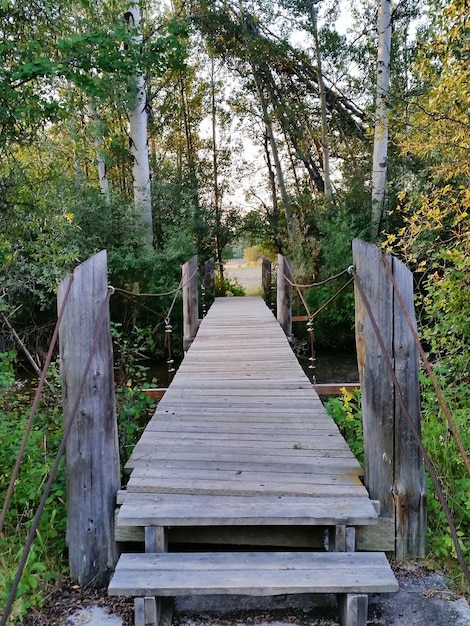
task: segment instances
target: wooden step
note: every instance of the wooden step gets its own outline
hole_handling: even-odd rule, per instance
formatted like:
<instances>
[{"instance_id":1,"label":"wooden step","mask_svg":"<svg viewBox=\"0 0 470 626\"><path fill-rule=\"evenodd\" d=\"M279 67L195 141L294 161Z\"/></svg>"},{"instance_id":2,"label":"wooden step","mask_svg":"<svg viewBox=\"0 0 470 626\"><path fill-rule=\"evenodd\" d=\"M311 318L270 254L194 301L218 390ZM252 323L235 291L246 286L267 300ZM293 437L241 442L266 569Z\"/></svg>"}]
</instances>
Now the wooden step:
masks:
<instances>
[{"instance_id":1,"label":"wooden step","mask_svg":"<svg viewBox=\"0 0 470 626\"><path fill-rule=\"evenodd\" d=\"M226 526L239 525L272 526L293 525L297 526L372 525L377 523L378 515L371 500L364 497L353 497L347 498L329 497L319 498L280 496L218 496L203 495L127 492L117 516L117 526L170 526L174 527L189 526Z\"/></svg>"},{"instance_id":2,"label":"wooden step","mask_svg":"<svg viewBox=\"0 0 470 626\"><path fill-rule=\"evenodd\" d=\"M136 625L143 623L153 626L157 624L157 612L155 608L153 621L148 621L148 614L141 623L138 616L142 611L141 602L148 602L157 597L169 597L187 595L216 595L234 594L258 596L305 593L337 593L343 626L367 626L367 593L394 592L398 590L398 584L384 553L292 552L246 552L220 553L198 553L122 554L108 588L108 594L114 596L132 596L136 598Z\"/></svg>"}]
</instances>

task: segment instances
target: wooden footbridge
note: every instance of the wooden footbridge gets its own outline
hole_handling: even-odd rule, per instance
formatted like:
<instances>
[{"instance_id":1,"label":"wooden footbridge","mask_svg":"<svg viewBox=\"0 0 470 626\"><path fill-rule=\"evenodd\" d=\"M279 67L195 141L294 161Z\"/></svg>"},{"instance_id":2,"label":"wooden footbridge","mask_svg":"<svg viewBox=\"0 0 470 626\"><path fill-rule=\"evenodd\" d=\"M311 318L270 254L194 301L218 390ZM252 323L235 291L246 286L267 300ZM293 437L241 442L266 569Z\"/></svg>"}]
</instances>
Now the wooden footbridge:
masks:
<instances>
[{"instance_id":1,"label":"wooden footbridge","mask_svg":"<svg viewBox=\"0 0 470 626\"><path fill-rule=\"evenodd\" d=\"M226 594L273 595L295 593L336 593L343 626L366 626L368 593L397 591L397 583L383 552L367 552L367 533L378 521L378 512L361 480L363 471L296 360L283 331L261 298L217 298L204 320L175 377L127 463L130 475L126 490L119 493L120 508L117 517L117 536L133 529L140 530L146 552L122 553L109 586L109 594L135 596L136 626L156 626L160 620L160 598L196 594ZM197 544L197 550L183 552L174 550L174 544Z\"/></svg>"}]
</instances>

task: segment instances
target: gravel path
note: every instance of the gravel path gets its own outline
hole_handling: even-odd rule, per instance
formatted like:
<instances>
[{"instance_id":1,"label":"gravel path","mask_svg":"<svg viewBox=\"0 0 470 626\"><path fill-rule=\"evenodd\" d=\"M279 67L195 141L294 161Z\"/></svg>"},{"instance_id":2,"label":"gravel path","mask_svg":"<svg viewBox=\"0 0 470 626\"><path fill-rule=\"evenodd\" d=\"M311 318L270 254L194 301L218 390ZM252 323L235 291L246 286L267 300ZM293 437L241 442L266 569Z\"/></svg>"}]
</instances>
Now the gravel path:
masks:
<instances>
[{"instance_id":1,"label":"gravel path","mask_svg":"<svg viewBox=\"0 0 470 626\"><path fill-rule=\"evenodd\" d=\"M321 596L321 605L314 603L315 596L280 596L275 598L227 597L215 596L204 598L177 598L173 626L339 626L337 610L332 596ZM368 626L470 626L470 606L464 597L456 597L447 586L444 576L417 566L402 566L394 569L400 584L400 591L395 594L370 595L369 599ZM84 624L91 626L133 626L133 602L129 599L109 598L104 591L92 591L68 583L57 589L48 597L43 608L28 615L22 623L26 626L76 626Z\"/></svg>"}]
</instances>

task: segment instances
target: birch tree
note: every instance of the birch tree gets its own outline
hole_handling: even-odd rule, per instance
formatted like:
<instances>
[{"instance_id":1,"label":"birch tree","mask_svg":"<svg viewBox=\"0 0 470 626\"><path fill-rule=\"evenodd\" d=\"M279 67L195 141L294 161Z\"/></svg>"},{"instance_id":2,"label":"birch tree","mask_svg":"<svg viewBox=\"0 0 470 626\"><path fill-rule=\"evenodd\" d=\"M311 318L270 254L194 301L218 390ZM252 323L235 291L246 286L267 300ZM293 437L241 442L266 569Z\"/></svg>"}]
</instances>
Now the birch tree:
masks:
<instances>
[{"instance_id":1,"label":"birch tree","mask_svg":"<svg viewBox=\"0 0 470 626\"><path fill-rule=\"evenodd\" d=\"M94 99L91 97L88 103L88 111L92 121L92 129L96 152L97 167L100 189L107 205L110 205L110 197L109 184L105 156L103 149L103 138L102 125Z\"/></svg>"},{"instance_id":2,"label":"birch tree","mask_svg":"<svg viewBox=\"0 0 470 626\"><path fill-rule=\"evenodd\" d=\"M387 172L389 116L388 98L390 89L390 60L392 25L391 16L391 0L378 0L378 44L376 90L375 127L372 172L372 201L371 224L371 240L377 239L383 218L385 207Z\"/></svg>"},{"instance_id":3,"label":"birch tree","mask_svg":"<svg viewBox=\"0 0 470 626\"><path fill-rule=\"evenodd\" d=\"M330 158L329 149L328 126L325 89L323 77L321 55L318 37L316 6L320 0L311 0L311 18L313 30L313 37L317 67L318 81L318 87L321 111L322 129L322 143L323 165L323 173L325 188L325 200L328 205L332 200L332 189L330 171Z\"/></svg>"},{"instance_id":4,"label":"birch tree","mask_svg":"<svg viewBox=\"0 0 470 626\"><path fill-rule=\"evenodd\" d=\"M134 95L130 105L129 114L130 147L133 161L133 185L135 206L140 215L142 225L145 231L146 242L150 247L153 243L153 230L151 196L150 175L150 165L149 161L147 128L148 120L146 91L144 77L140 68L136 68ZM134 40L135 45L141 45L143 38L140 32L141 14L139 2L131 2L125 14L126 23L135 31Z\"/></svg>"}]
</instances>

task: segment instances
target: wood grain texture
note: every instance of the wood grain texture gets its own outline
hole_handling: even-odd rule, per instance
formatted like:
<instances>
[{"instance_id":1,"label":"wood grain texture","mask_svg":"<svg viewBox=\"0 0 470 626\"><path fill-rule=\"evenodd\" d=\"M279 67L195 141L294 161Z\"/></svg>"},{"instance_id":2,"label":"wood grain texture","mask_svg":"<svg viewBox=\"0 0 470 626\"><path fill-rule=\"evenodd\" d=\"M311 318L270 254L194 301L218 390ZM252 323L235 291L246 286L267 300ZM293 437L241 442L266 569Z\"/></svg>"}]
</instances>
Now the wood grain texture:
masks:
<instances>
[{"instance_id":1,"label":"wood grain texture","mask_svg":"<svg viewBox=\"0 0 470 626\"><path fill-rule=\"evenodd\" d=\"M197 256L194 256L182 266L183 316L183 347L185 351L189 348L193 341L198 329L198 261Z\"/></svg>"},{"instance_id":2,"label":"wood grain texture","mask_svg":"<svg viewBox=\"0 0 470 626\"><path fill-rule=\"evenodd\" d=\"M113 362L112 346L109 325L109 310L101 321L102 329L95 347L95 334L108 293L108 284L106 252L102 251L76 268L72 287L60 328L60 353L64 415L67 426L73 420L66 448L67 502L67 538L71 578L83 584L105 585L117 556L113 537L115 494L120 485L119 455L114 393ZM72 413L80 389L82 376L93 347L93 355L76 414ZM58 285L58 304L60 309L65 295L67 280Z\"/></svg>"},{"instance_id":3,"label":"wood grain texture","mask_svg":"<svg viewBox=\"0 0 470 626\"><path fill-rule=\"evenodd\" d=\"M419 359L418 350L400 302L384 263L384 258L391 271L412 322L416 326L414 310L413 275L399 260L382 253L377 247L359 240L353 240L353 255L356 271L383 341L399 385L395 385L363 301L356 286L356 334L361 385L365 456L365 483L372 497L381 501L381 515L395 520L395 554L398 558L423 557L425 553L426 513L426 490L422 456L412 429L420 436L420 412Z\"/></svg>"},{"instance_id":4,"label":"wood grain texture","mask_svg":"<svg viewBox=\"0 0 470 626\"><path fill-rule=\"evenodd\" d=\"M380 553L256 552L230 553L207 553L125 554L121 556L108 590L110 595L153 596L199 595L212 594L275 595L287 593L373 593L398 591L398 584L385 556Z\"/></svg>"},{"instance_id":5,"label":"wood grain texture","mask_svg":"<svg viewBox=\"0 0 470 626\"><path fill-rule=\"evenodd\" d=\"M118 519L119 528L150 526L203 527L223 528L262 525L266 531L271 526L275 537L282 526L370 525L377 523L377 514L361 481L362 470L331 417L327 413L299 364L282 329L261 298L218 298L207 314L173 381L167 390L134 450L126 466L130 476Z\"/></svg>"}]
</instances>

